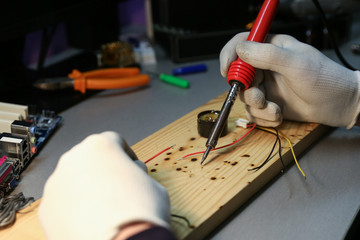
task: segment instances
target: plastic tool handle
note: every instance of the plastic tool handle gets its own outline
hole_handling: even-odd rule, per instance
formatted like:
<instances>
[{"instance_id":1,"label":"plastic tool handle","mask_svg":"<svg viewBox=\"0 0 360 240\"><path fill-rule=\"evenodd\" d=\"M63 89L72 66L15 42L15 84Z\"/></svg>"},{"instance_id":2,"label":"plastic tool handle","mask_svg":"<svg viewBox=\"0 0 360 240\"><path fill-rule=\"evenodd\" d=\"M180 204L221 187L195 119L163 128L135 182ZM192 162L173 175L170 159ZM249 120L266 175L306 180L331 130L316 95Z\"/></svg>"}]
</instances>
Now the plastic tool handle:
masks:
<instances>
[{"instance_id":1,"label":"plastic tool handle","mask_svg":"<svg viewBox=\"0 0 360 240\"><path fill-rule=\"evenodd\" d=\"M161 80L167 83L183 88L189 88L190 85L188 81L184 79L180 78L170 75L164 74L160 74L159 77Z\"/></svg>"},{"instance_id":2,"label":"plastic tool handle","mask_svg":"<svg viewBox=\"0 0 360 240\"><path fill-rule=\"evenodd\" d=\"M182 75L194 73L207 71L207 65L205 64L198 64L196 65L186 66L178 68L173 69L172 73L174 74L172 75Z\"/></svg>"},{"instance_id":3,"label":"plastic tool handle","mask_svg":"<svg viewBox=\"0 0 360 240\"><path fill-rule=\"evenodd\" d=\"M246 41L264 42L269 31L279 3L279 0L265 0L257 17L248 37ZM234 81L239 81L241 90L245 90L249 88L255 76L255 69L250 65L244 62L239 58L231 64L228 74L227 81L231 86Z\"/></svg>"},{"instance_id":4,"label":"plastic tool handle","mask_svg":"<svg viewBox=\"0 0 360 240\"><path fill-rule=\"evenodd\" d=\"M112 69L95 70L83 73L75 69L67 77L74 79L74 90L81 91L79 92L85 93L87 89L95 90L112 89L124 88L135 87L145 85L149 83L150 79L148 75L143 74L139 74L140 70L137 68L114 68Z\"/></svg>"},{"instance_id":5,"label":"plastic tool handle","mask_svg":"<svg viewBox=\"0 0 360 240\"><path fill-rule=\"evenodd\" d=\"M140 74L140 69L138 68L133 67L129 68L111 68L101 69L84 72L82 74L87 78L117 78L122 77L135 76Z\"/></svg>"},{"instance_id":6,"label":"plastic tool handle","mask_svg":"<svg viewBox=\"0 0 360 240\"><path fill-rule=\"evenodd\" d=\"M81 84L75 84L77 83L75 80L74 85L74 89L83 92L81 93L85 93L85 89L91 90L115 89L125 88L136 87L148 84L150 81L149 75L141 74L136 76L118 79L114 78L105 79L101 78L95 78L85 79L86 84L82 85L80 80L79 83ZM85 88L81 87L85 85Z\"/></svg>"}]
</instances>

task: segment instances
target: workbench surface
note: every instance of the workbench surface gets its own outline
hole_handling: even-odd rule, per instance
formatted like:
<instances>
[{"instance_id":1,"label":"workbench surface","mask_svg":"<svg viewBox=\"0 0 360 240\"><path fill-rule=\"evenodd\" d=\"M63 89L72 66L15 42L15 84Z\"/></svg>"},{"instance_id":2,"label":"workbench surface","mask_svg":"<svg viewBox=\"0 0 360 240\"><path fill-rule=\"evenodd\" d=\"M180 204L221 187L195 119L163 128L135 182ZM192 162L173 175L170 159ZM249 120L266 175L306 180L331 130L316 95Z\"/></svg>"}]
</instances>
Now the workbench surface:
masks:
<instances>
[{"instance_id":1,"label":"workbench surface","mask_svg":"<svg viewBox=\"0 0 360 240\"><path fill-rule=\"evenodd\" d=\"M213 232L208 239L341 239L347 231L350 224L360 205L360 127L355 127L349 131L344 128L332 129L322 138L310 147L300 158L299 163L307 175L306 181L294 165L267 185L231 217ZM56 132L22 175L22 180L14 192L24 192L25 196L32 196L38 199L42 197L42 190L46 180L54 169L60 156L87 136L91 134L109 130L118 132L132 145L155 132L224 92L228 91L229 87L219 72L219 61L215 59L195 63L206 63L208 67L208 72L184 76L191 84L190 89L182 89L162 82L152 77L150 86L134 90L113 90L103 91L59 114L64 118L63 124ZM189 64L175 64L160 56L157 65L148 66L144 69L170 74L173 68ZM350 41L340 48L345 56L355 67L360 68L360 57L352 54L349 46L354 41ZM351 39L360 41L360 31L358 27ZM332 51L325 51L325 54L337 61Z\"/></svg>"}]
</instances>

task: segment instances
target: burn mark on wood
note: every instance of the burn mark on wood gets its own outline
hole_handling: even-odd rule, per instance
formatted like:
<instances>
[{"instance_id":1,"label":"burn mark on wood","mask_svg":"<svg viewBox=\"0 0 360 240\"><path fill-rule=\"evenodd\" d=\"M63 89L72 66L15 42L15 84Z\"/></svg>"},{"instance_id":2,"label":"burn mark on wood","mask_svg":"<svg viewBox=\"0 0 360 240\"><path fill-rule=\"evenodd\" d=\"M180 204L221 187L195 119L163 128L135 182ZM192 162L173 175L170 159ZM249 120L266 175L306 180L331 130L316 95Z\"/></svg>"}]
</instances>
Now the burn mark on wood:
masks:
<instances>
[{"instance_id":1,"label":"burn mark on wood","mask_svg":"<svg viewBox=\"0 0 360 240\"><path fill-rule=\"evenodd\" d=\"M250 157L250 155L249 154L245 154L240 157Z\"/></svg>"},{"instance_id":2,"label":"burn mark on wood","mask_svg":"<svg viewBox=\"0 0 360 240\"><path fill-rule=\"evenodd\" d=\"M158 169L152 169L149 171L154 172L158 171L156 170Z\"/></svg>"},{"instance_id":3,"label":"burn mark on wood","mask_svg":"<svg viewBox=\"0 0 360 240\"><path fill-rule=\"evenodd\" d=\"M212 177L209 179L213 180L216 180L216 177Z\"/></svg>"}]
</instances>

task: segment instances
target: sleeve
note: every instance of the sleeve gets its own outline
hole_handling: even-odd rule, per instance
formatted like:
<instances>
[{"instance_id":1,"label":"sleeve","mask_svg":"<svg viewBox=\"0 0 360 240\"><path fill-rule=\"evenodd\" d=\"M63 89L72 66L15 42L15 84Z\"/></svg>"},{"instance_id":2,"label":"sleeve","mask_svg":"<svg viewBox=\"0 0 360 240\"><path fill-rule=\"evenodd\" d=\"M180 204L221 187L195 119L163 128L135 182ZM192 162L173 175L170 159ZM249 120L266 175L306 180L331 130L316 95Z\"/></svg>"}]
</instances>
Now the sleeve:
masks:
<instances>
[{"instance_id":1,"label":"sleeve","mask_svg":"<svg viewBox=\"0 0 360 240\"><path fill-rule=\"evenodd\" d=\"M161 240L176 240L175 236L171 231L164 227L156 226L157 227L153 227L128 238L128 240L150 240L154 239Z\"/></svg>"}]
</instances>

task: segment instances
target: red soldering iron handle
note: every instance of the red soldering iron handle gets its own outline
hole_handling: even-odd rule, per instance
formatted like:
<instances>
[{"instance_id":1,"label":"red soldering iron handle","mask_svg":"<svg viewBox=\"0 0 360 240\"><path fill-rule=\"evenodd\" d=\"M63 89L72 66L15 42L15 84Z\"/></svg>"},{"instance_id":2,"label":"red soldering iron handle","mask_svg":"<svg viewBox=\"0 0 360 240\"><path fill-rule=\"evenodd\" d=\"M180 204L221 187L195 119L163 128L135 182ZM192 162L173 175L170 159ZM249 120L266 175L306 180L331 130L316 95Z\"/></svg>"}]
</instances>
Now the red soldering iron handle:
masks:
<instances>
[{"instance_id":1,"label":"red soldering iron handle","mask_svg":"<svg viewBox=\"0 0 360 240\"><path fill-rule=\"evenodd\" d=\"M264 42L269 31L279 3L279 0L265 0L257 17L248 37L246 41ZM250 65L244 62L239 58L233 62L230 66L227 78L227 81L231 86L234 81L240 82L240 89L244 90L248 89L252 82L255 76L255 69Z\"/></svg>"}]
</instances>

